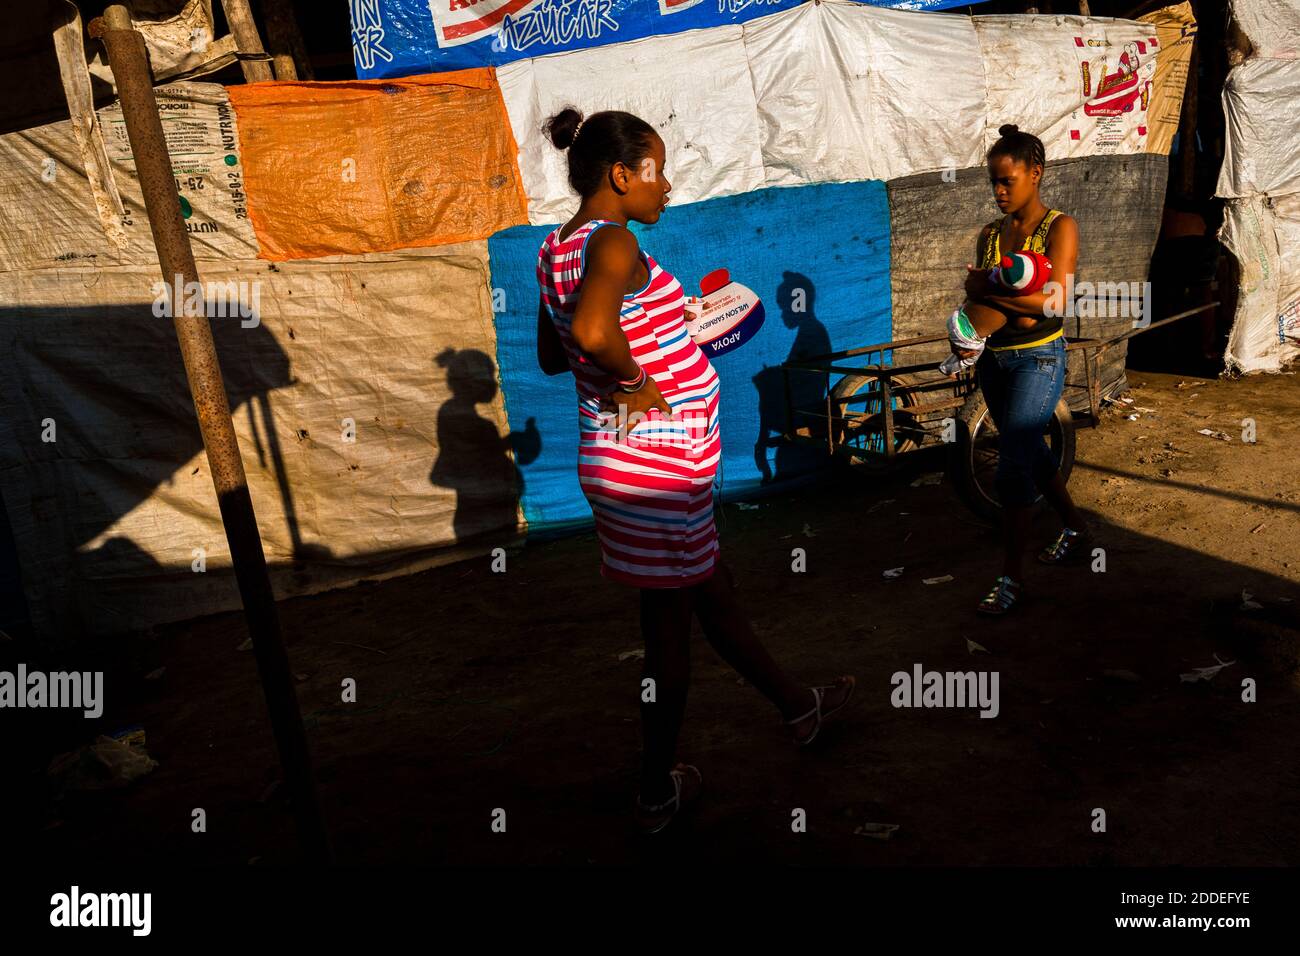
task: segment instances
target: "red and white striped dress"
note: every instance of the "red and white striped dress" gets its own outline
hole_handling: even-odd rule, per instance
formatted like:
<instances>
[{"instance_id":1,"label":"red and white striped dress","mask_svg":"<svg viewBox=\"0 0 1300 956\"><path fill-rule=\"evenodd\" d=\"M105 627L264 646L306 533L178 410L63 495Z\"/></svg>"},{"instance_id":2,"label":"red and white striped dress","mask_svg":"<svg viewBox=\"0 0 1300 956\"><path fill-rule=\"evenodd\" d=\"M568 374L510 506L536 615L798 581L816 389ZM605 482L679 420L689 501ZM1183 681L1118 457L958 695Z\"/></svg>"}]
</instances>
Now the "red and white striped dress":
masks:
<instances>
[{"instance_id":1,"label":"red and white striped dress","mask_svg":"<svg viewBox=\"0 0 1300 956\"><path fill-rule=\"evenodd\" d=\"M585 272L585 249L591 234L611 221L592 219L561 241L558 227L541 244L537 272L542 299L565 348L577 387L579 411L579 482L594 514L603 557L602 575L641 588L683 587L699 583L713 574L718 550L711 491L721 452L718 422L719 379L705 355L688 334L684 319L684 292L677 280L644 251L640 253L650 276L645 288L625 296L619 320L636 362L650 375L673 410L673 419L653 417L631 428L625 442L618 438L616 413L601 410L601 402L616 389L616 378L597 368L575 345L570 331Z\"/></svg>"}]
</instances>

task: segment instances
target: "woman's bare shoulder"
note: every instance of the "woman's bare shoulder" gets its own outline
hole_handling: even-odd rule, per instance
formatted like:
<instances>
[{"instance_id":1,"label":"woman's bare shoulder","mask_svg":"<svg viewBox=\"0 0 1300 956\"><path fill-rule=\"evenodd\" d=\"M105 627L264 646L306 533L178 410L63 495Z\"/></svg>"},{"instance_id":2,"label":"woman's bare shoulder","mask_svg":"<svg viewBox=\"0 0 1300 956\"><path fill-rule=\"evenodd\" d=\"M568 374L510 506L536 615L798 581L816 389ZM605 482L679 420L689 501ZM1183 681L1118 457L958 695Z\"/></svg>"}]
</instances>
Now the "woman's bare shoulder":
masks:
<instances>
[{"instance_id":1,"label":"woman's bare shoulder","mask_svg":"<svg viewBox=\"0 0 1300 956\"><path fill-rule=\"evenodd\" d=\"M1058 211L1057 214L1053 219L1048 228L1048 235L1051 235L1053 231L1058 231L1062 232L1069 231L1078 232L1078 224L1076 219L1067 213Z\"/></svg>"},{"instance_id":2,"label":"woman's bare shoulder","mask_svg":"<svg viewBox=\"0 0 1300 956\"><path fill-rule=\"evenodd\" d=\"M613 222L593 230L588 240L587 256L589 261L593 259L621 261L633 261L638 257L639 245L636 236L625 226Z\"/></svg>"}]
</instances>

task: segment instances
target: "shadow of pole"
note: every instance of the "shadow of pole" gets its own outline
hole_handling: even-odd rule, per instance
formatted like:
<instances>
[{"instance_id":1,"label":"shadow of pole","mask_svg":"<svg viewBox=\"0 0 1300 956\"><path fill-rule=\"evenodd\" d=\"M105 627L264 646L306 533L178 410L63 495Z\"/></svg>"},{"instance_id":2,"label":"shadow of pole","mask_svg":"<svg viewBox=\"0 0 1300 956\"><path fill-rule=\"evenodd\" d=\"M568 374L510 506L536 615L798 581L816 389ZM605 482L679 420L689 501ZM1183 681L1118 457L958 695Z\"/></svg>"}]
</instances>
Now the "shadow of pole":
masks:
<instances>
[{"instance_id":1,"label":"shadow of pole","mask_svg":"<svg viewBox=\"0 0 1300 956\"><path fill-rule=\"evenodd\" d=\"M1135 472L1092 464L1076 459L1074 465L1075 469L1087 469L1098 473L1125 477L1141 483L1162 485L1204 495L1216 496L1233 501L1252 503L1274 508L1300 511L1300 504L1294 504L1278 498L1262 498L1257 496L1225 491L1204 485L1166 479L1161 479Z\"/></svg>"}]
</instances>

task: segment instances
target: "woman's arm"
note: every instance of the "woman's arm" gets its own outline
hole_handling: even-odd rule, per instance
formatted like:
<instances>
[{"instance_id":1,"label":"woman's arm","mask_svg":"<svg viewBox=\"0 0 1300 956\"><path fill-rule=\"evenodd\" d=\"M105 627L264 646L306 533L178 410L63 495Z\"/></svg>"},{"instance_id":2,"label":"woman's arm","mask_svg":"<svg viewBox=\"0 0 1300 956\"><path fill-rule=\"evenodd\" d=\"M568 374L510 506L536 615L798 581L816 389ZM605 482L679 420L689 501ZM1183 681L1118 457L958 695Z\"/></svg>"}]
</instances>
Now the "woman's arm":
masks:
<instances>
[{"instance_id":1,"label":"woman's arm","mask_svg":"<svg viewBox=\"0 0 1300 956\"><path fill-rule=\"evenodd\" d=\"M977 328L981 336L989 334L995 329L989 327L987 331L979 328L983 323L978 315L972 316L970 313L977 310L971 307L981 305L983 300L977 295L987 289L989 269L976 269L973 262L967 264L968 273L965 286L969 301L964 305L968 308L967 316ZM982 229L977 238L974 262L979 262L991 230L997 224L989 224ZM980 354L978 350L966 350L958 348L950 339L950 343L953 353L964 359L975 358ZM1001 324L1005 324L1004 316Z\"/></svg>"},{"instance_id":2,"label":"woman's arm","mask_svg":"<svg viewBox=\"0 0 1300 956\"><path fill-rule=\"evenodd\" d=\"M538 327L537 332L537 355L540 368L546 375L556 375L569 370L568 360L561 340L550 318L543 301L539 297Z\"/></svg>"},{"instance_id":3,"label":"woman's arm","mask_svg":"<svg viewBox=\"0 0 1300 956\"><path fill-rule=\"evenodd\" d=\"M619 323L626 290L637 274L640 258L637 240L626 228L613 226L599 229L588 240L582 288L571 329L575 344L598 367L622 381L642 380L642 384L632 392L617 391L605 399L605 408L621 407L628 427L634 427L634 416L645 416L652 408L671 416L673 408L664 398L653 378L643 371L633 358L628 340Z\"/></svg>"},{"instance_id":4,"label":"woman's arm","mask_svg":"<svg viewBox=\"0 0 1300 956\"><path fill-rule=\"evenodd\" d=\"M638 378L639 373L637 364L633 359L628 341L619 324L625 293L634 276L639 258L637 239L625 228L612 226L597 230L588 241L581 293L571 326L571 333L577 347L601 369L621 380L627 381Z\"/></svg>"},{"instance_id":5,"label":"woman's arm","mask_svg":"<svg viewBox=\"0 0 1300 956\"><path fill-rule=\"evenodd\" d=\"M975 264L981 260L985 244L991 230L997 224L987 224L980 232L977 238L975 255L973 261L966 264L968 271L965 283L965 290L969 298L977 299L985 293L988 287L988 277L991 270L984 268L976 268Z\"/></svg>"},{"instance_id":6,"label":"woman's arm","mask_svg":"<svg viewBox=\"0 0 1300 956\"><path fill-rule=\"evenodd\" d=\"M1067 284L1072 287L1078 256L1078 229L1076 221L1068 215L1060 215L1050 226L1045 252L1052 265L1051 280L1043 291L1020 296L978 295L979 300L1003 311L1042 318L1045 306L1050 305L1052 310L1058 314L1065 314L1064 288Z\"/></svg>"}]
</instances>

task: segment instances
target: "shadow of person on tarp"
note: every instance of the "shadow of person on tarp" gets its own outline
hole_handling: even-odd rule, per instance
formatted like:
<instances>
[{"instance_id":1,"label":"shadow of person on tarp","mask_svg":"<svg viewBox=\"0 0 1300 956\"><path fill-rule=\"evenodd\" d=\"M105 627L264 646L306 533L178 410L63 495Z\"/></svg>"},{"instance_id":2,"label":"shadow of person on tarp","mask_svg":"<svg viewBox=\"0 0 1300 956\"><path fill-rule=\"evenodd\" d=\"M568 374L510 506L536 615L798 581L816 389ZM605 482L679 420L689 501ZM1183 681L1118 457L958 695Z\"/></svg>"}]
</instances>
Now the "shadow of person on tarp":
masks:
<instances>
[{"instance_id":1,"label":"shadow of person on tarp","mask_svg":"<svg viewBox=\"0 0 1300 956\"><path fill-rule=\"evenodd\" d=\"M479 416L477 406L494 400L498 390L496 368L491 358L480 350L447 348L434 359L446 372L448 387L452 395L439 409L437 419L438 454L429 477L431 484L456 491L456 511L452 524L457 542L517 527L518 504L523 492L524 481L519 466L531 464L541 452L542 442L535 418L528 417L524 431L501 436L495 422Z\"/></svg>"},{"instance_id":2,"label":"shadow of person on tarp","mask_svg":"<svg viewBox=\"0 0 1300 956\"><path fill-rule=\"evenodd\" d=\"M824 438L826 433L825 410L825 377L817 373L789 372L790 407L795 411L793 424L787 417L785 380L779 367L765 367L752 378L759 394L759 429L754 451L755 462L764 484L782 480L813 469L825 460L824 447L790 443L783 437L788 427L806 428L811 436ZM815 288L811 280L803 274L785 271L775 297L785 328L797 330L786 361L827 353L833 349L827 328L814 316ZM768 448L776 448L774 473L768 459Z\"/></svg>"}]
</instances>

